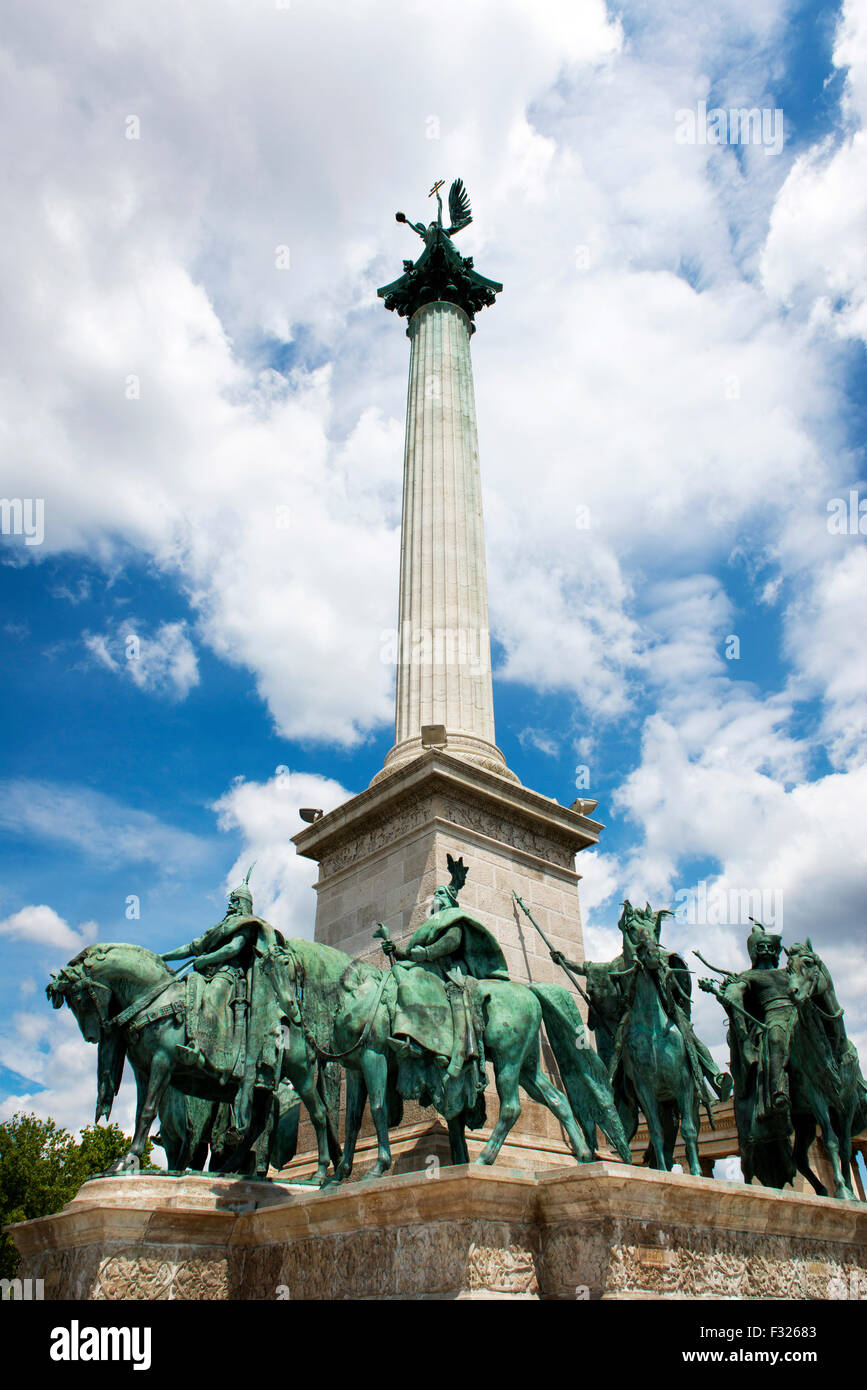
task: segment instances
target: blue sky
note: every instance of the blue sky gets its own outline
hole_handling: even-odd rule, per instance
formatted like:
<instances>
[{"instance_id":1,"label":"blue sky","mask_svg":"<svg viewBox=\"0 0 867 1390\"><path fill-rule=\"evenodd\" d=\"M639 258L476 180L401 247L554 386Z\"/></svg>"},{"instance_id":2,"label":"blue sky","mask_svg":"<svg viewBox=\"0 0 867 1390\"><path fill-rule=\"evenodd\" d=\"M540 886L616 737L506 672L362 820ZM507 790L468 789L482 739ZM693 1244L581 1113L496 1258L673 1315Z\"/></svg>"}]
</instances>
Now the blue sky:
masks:
<instances>
[{"instance_id":1,"label":"blue sky","mask_svg":"<svg viewBox=\"0 0 867 1390\"><path fill-rule=\"evenodd\" d=\"M672 905L702 882L723 901L746 890L778 905L788 941L808 933L839 977L851 1033L867 1047L863 732L867 716L863 538L828 531L828 502L865 487L867 182L862 131L867 103L867 29L855 6L724 3L699 16L692 5L525 3L393 7L383 3L237 7L193 2L183 7L96 3L85 22L36 4L11 19L0 55L8 169L2 295L9 309L2 353L3 496L45 499L43 543L2 535L5 753L0 898L0 1106L34 1108L76 1128L91 1117L94 1061L71 1021L43 1004L44 979L86 939L133 939L167 950L220 917L227 887L255 857L257 908L293 935L313 933L313 866L293 855L299 805L334 805L368 784L392 743L392 670L381 662L382 632L396 623L400 479L408 342L374 294L416 249L392 212L421 217L434 178L465 178L476 214L461 249L506 288L473 339L487 534L498 742L522 782L569 804L584 765L606 829L598 850L579 857L588 955L614 954L618 903L626 895ZM677 115L702 103L783 111L783 146L677 143ZM723 919L671 925L670 943L733 965L743 960L744 925ZM724 1056L720 1012L702 997L699 1031Z\"/></svg>"}]
</instances>

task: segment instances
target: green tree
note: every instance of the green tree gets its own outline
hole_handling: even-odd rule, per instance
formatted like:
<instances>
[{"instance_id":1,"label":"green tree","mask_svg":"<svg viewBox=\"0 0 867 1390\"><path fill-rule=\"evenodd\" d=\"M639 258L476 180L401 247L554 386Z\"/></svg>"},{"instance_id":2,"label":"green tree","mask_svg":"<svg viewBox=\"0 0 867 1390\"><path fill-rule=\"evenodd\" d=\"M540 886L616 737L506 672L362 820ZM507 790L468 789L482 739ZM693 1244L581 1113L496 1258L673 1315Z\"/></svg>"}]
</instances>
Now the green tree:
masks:
<instances>
[{"instance_id":1,"label":"green tree","mask_svg":"<svg viewBox=\"0 0 867 1390\"><path fill-rule=\"evenodd\" d=\"M81 1130L78 1141L52 1119L42 1121L33 1114L18 1113L0 1127L0 1226L50 1214L59 1210L69 1202L87 1177L103 1172L128 1150L130 1140L117 1125L90 1125ZM10 1237L5 1231L0 1239L0 1277L13 1277L20 1258ZM149 1164L151 1145L148 1141L143 1158L143 1167Z\"/></svg>"}]
</instances>

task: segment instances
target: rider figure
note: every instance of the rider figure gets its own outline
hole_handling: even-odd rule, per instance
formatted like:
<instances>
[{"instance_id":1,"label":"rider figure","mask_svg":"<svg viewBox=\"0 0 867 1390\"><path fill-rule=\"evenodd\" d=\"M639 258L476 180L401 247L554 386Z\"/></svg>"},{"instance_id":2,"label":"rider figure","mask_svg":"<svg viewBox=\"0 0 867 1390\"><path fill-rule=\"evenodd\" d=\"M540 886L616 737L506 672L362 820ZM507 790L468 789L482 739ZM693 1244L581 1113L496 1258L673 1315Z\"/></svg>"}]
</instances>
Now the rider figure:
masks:
<instances>
[{"instance_id":1,"label":"rider figure","mask_svg":"<svg viewBox=\"0 0 867 1390\"><path fill-rule=\"evenodd\" d=\"M161 956L165 962L194 958L193 969L207 981L198 999L199 1018L189 1021L209 1044L214 1054L226 1059L227 1053L238 1052L236 1067L231 1057L223 1073L240 1072L241 1080L234 1106L235 1128L239 1135L245 1133L251 1121L253 1092L259 1068L276 1063L276 1045L272 1047L275 1057L265 1056L270 1024L271 990L261 971L261 958L279 942L279 936L268 923L252 914L253 902L249 882L252 864L243 882L230 893L225 918L192 941ZM207 1067L214 1065L198 1044L194 1049L194 1064ZM240 1016L232 1027L230 1004L234 1000L237 1015L246 1013L246 1029Z\"/></svg>"},{"instance_id":2,"label":"rider figure","mask_svg":"<svg viewBox=\"0 0 867 1390\"><path fill-rule=\"evenodd\" d=\"M786 970L779 968L782 936L765 931L760 923L754 922L747 944L751 965L750 969L726 980L721 991L723 1002L734 1005L729 1014L735 1038L746 1061L758 1060L758 1099L757 1114L759 1118L786 1111L789 1101L787 1070L791 1034L797 1011L790 992L790 980ZM746 1011L760 1026L751 1025L742 1010Z\"/></svg>"},{"instance_id":3,"label":"rider figure","mask_svg":"<svg viewBox=\"0 0 867 1390\"><path fill-rule=\"evenodd\" d=\"M570 962L561 952L554 950L550 954L553 961L587 978L591 1010L587 1025L596 1033L599 1052L607 1066L614 1054L619 1022L627 1009L628 974L625 960L622 955L609 962ZM694 1049L700 1069L720 1100L726 1100L731 1094L733 1078L726 1072L719 1072L710 1051L696 1033L691 1021L691 1003L688 985L689 976L687 968L681 957L675 953L667 952L668 966L665 978L666 994L663 1005L667 1014L688 1037ZM600 1024L605 1036L600 1033Z\"/></svg>"},{"instance_id":4,"label":"rider figure","mask_svg":"<svg viewBox=\"0 0 867 1390\"><path fill-rule=\"evenodd\" d=\"M458 893L466 881L467 867L460 858L456 863L449 854L447 860L451 875L450 885L439 885L434 894L432 915L414 932L405 951L390 940L383 941L383 949L392 959L420 965L439 977L444 983L450 1006L453 1029L452 1051L444 1079L458 1078L468 1060L475 1063L477 1089L483 1090L487 1083L481 1056L481 1043L473 1023L473 994L476 979L508 980L508 966L497 941L484 925L458 906Z\"/></svg>"}]
</instances>

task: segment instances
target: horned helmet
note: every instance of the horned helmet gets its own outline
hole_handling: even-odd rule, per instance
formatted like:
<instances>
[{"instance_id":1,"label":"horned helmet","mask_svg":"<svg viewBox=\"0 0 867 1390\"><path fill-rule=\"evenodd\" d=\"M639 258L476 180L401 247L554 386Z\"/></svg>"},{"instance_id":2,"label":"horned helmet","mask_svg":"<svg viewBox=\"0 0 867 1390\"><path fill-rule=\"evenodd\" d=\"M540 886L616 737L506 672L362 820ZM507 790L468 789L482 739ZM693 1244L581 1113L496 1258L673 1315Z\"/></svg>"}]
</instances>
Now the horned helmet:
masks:
<instances>
[{"instance_id":1,"label":"horned helmet","mask_svg":"<svg viewBox=\"0 0 867 1390\"><path fill-rule=\"evenodd\" d=\"M434 892L434 902L442 909L454 908L458 906L458 894L463 887L468 873L468 867L463 862L462 857L456 861L448 853L447 862L451 877L449 885L439 885Z\"/></svg>"}]
</instances>

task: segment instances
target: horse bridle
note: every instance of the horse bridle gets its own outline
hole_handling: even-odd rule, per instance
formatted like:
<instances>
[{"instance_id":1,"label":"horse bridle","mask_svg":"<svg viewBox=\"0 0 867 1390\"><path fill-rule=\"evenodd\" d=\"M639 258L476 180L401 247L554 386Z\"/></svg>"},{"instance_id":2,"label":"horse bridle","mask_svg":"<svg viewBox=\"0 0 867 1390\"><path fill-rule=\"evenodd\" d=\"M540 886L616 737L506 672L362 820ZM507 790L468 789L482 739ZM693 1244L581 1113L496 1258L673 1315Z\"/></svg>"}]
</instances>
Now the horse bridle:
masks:
<instances>
[{"instance_id":1,"label":"horse bridle","mask_svg":"<svg viewBox=\"0 0 867 1390\"><path fill-rule=\"evenodd\" d=\"M819 962L815 955L811 955L810 959L817 976L813 981L811 991L802 1002L810 1004L821 1017L829 1021L836 1021L843 1017L845 1011L841 1005L835 1013L827 1012L816 1001L815 996L820 978L824 968ZM805 961L805 955L801 955L800 960ZM796 1005L800 1002L795 998ZM786 952L791 956L792 952Z\"/></svg>"},{"instance_id":2,"label":"horse bridle","mask_svg":"<svg viewBox=\"0 0 867 1390\"><path fill-rule=\"evenodd\" d=\"M147 1008L179 977L170 971L168 980L159 982L129 1006L114 1016L109 1016L108 1005L112 992L108 986L97 980L93 979L87 962L83 960L78 967L79 973L72 979L63 977L63 972L59 978L66 984L82 987L89 997L97 1014L101 1029L106 1032L126 1025Z\"/></svg>"}]
</instances>

